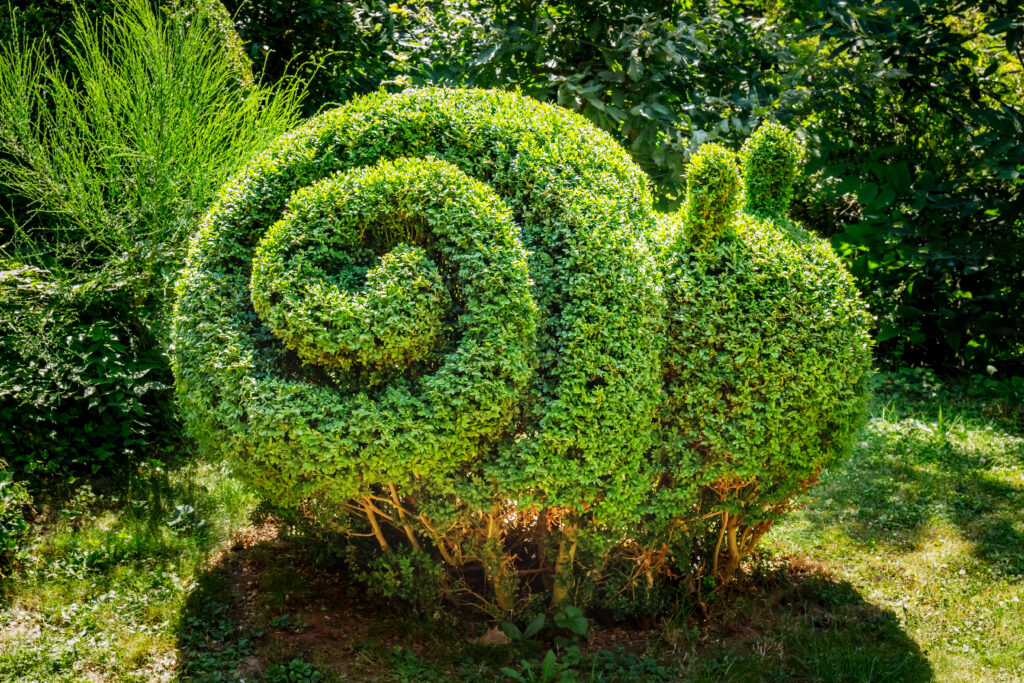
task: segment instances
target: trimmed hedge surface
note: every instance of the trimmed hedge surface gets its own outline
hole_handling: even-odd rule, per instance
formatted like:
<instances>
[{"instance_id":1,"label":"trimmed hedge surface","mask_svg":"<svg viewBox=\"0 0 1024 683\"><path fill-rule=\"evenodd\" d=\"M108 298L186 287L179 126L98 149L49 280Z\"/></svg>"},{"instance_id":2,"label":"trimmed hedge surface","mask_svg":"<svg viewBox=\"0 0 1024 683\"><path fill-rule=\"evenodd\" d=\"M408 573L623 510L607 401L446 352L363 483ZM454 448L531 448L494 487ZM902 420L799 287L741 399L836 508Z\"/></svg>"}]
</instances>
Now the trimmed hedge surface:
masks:
<instances>
[{"instance_id":1,"label":"trimmed hedge surface","mask_svg":"<svg viewBox=\"0 0 1024 683\"><path fill-rule=\"evenodd\" d=\"M504 92L430 89L369 96L319 116L279 141L223 189L194 240L175 309L173 364L185 421L206 451L230 454L247 476L282 506L348 511L349 530L369 528L387 554L396 544L394 532L458 570L482 565L498 609L516 609L547 590L553 603L599 599L643 566L648 592L668 577L712 573L723 583L755 542L827 462L843 452L859 418L870 360L867 318L850 278L826 245L789 222L782 213L790 194L800 149L784 129L764 127L743 152L747 206L764 219L741 213L741 177L732 153L707 145L692 161L686 207L671 217L654 211L648 180L609 136L568 111Z\"/></svg>"}]
</instances>

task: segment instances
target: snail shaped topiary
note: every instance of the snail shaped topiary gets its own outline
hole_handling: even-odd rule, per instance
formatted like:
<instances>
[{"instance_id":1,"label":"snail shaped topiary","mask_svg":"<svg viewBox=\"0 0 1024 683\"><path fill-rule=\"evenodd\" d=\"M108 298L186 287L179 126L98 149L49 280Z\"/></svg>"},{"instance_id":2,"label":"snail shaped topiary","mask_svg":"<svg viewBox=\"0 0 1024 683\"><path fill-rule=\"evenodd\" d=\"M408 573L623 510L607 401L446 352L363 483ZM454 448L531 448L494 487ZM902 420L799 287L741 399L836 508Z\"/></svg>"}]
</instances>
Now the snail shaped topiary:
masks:
<instances>
[{"instance_id":1,"label":"snail shaped topiary","mask_svg":"<svg viewBox=\"0 0 1024 683\"><path fill-rule=\"evenodd\" d=\"M197 232L178 288L172 360L186 424L205 452L227 454L246 477L280 507L331 512L353 536L376 539L383 561L400 555L448 565L447 588L487 586L490 606L514 611L542 594L552 603L600 604L623 614L665 609L682 586L723 585L771 525L830 461L844 453L861 416L870 361L869 320L851 278L825 243L785 218L803 149L785 128L765 123L738 155L706 144L691 159L683 208L668 216L655 210L648 180L612 138L569 111L506 92L428 89L368 96L320 115L275 143L225 186Z\"/></svg>"}]
</instances>

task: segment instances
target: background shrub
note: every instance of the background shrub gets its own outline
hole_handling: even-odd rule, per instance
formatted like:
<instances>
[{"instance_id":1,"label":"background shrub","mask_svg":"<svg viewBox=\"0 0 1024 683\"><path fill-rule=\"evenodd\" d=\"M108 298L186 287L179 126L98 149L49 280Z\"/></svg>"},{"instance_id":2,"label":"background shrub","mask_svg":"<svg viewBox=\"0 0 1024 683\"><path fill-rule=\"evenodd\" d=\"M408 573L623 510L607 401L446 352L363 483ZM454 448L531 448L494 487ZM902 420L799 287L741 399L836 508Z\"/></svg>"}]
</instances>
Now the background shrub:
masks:
<instances>
[{"instance_id":1,"label":"background shrub","mask_svg":"<svg viewBox=\"0 0 1024 683\"><path fill-rule=\"evenodd\" d=\"M224 187L192 243L174 314L173 364L177 391L188 426L206 451L233 456L244 474L278 504L347 510L349 530L374 536L385 555L405 544L447 563L464 582L483 572L498 610L514 610L532 593L549 592L552 604L595 600L605 576L627 576L650 587L675 572L699 577L702 564L721 583L826 462L844 453L860 415L870 357L865 314L851 279L825 244L778 214L764 220L737 212L742 194L736 160L723 148L707 146L695 158L685 212L657 213L645 177L611 138L569 111L498 91L424 89L369 96L321 115L278 141ZM788 196L800 147L776 128L768 127L750 140L745 159L775 158L779 163L750 165L745 192ZM523 577L535 575L541 583L521 592Z\"/></svg>"},{"instance_id":2,"label":"background shrub","mask_svg":"<svg viewBox=\"0 0 1024 683\"><path fill-rule=\"evenodd\" d=\"M136 319L121 292L61 287L37 269L25 268L0 272L0 426L0 447L14 471L32 476L65 474L69 468L92 473L136 460L146 449L152 453L175 443L180 434L170 390L172 381L165 358L146 330L132 327Z\"/></svg>"},{"instance_id":3,"label":"background shrub","mask_svg":"<svg viewBox=\"0 0 1024 683\"><path fill-rule=\"evenodd\" d=\"M57 46L17 33L0 46L0 185L16 206L0 240L0 369L0 441L17 471L56 472L67 466L96 468L109 466L170 440L177 431L171 403L165 307L188 238L216 188L251 154L298 121L299 88L285 85L267 89L246 85L234 61L226 60L222 29L204 9L208 3L179 3L165 16L144 0L121 3L111 16L98 22L90 13L101 6L55 7L48 11L71 14L68 36ZM13 16L42 20L51 15L34 5Z\"/></svg>"}]
</instances>

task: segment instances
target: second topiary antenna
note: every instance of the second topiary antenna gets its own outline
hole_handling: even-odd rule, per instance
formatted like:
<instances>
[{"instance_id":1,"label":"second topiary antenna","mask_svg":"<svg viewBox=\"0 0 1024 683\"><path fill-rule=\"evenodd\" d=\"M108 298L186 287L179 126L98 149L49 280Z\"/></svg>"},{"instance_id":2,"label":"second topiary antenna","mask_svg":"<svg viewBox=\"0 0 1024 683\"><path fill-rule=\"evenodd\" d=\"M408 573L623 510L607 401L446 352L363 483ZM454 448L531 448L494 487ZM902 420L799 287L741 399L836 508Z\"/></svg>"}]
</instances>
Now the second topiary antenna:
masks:
<instances>
[{"instance_id":1,"label":"second topiary antenna","mask_svg":"<svg viewBox=\"0 0 1024 683\"><path fill-rule=\"evenodd\" d=\"M740 152L745 188L745 210L748 214L767 217L785 215L793 195L793 187L798 171L804 160L805 148L790 130L774 122L766 122L746 141Z\"/></svg>"}]
</instances>

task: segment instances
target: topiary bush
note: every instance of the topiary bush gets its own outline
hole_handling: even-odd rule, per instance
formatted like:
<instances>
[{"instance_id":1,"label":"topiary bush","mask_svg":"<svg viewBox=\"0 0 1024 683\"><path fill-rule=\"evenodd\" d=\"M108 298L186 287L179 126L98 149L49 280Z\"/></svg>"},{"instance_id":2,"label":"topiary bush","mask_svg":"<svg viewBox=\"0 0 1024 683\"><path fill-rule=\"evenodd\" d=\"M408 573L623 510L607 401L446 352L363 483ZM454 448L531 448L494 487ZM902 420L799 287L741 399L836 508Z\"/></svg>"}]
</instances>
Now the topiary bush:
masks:
<instances>
[{"instance_id":1,"label":"topiary bush","mask_svg":"<svg viewBox=\"0 0 1024 683\"><path fill-rule=\"evenodd\" d=\"M668 302L667 343L662 359L665 383L661 428L664 470L681 479L696 477L700 490L694 515L719 514L717 548L710 556L711 571L721 579L729 578L778 515L790 509L794 494L815 482L820 468L843 453L862 416L866 377L870 364L869 318L849 276L827 244L784 217L802 150L792 134L776 124L766 124L752 135L742 149L744 213L732 214L717 227L721 234L707 247L695 249L694 227L707 236L709 229L693 221L687 207L684 222L676 216L665 217L661 259L666 277L664 293ZM708 168L709 159L724 167L725 150L707 144L694 156L693 169ZM717 206L728 206L739 194L730 182L718 182ZM702 176L688 176L687 201Z\"/></svg>"},{"instance_id":2,"label":"topiary bush","mask_svg":"<svg viewBox=\"0 0 1024 683\"><path fill-rule=\"evenodd\" d=\"M279 140L222 189L194 239L177 295L172 360L180 404L188 426L206 452L231 456L243 474L280 505L342 516L351 537L372 537L385 554L404 544L450 566L452 587L480 596L483 575L493 610L516 610L545 595L551 604L615 602L618 615L633 595L641 613L668 603L662 585L724 585L759 538L815 479L821 467L844 452L861 413L870 361L868 319L850 278L826 245L786 219L784 208L800 149L783 130L765 126L744 147L744 177L729 151L706 145L693 159L685 206L678 215L655 211L648 180L612 138L569 111L504 92L429 89L368 96L317 117Z\"/></svg>"}]
</instances>

